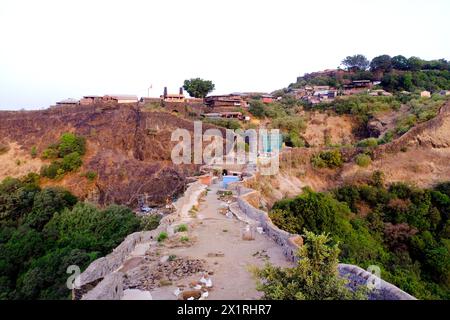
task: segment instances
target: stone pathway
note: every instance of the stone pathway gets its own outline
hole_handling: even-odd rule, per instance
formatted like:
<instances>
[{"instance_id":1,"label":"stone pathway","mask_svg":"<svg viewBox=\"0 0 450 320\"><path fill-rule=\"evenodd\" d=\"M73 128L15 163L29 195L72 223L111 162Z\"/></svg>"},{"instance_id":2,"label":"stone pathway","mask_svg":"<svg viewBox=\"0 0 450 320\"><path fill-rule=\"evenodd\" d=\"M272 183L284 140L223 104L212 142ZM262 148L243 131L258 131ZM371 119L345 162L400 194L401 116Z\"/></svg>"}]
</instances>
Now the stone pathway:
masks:
<instances>
[{"instance_id":1,"label":"stone pathway","mask_svg":"<svg viewBox=\"0 0 450 320\"><path fill-rule=\"evenodd\" d=\"M167 248L164 253L166 255L192 259L205 259L208 270L212 273L211 278L214 286L209 293L208 299L258 299L261 294L255 289L256 283L248 269L253 266L263 266L266 261L282 266L288 266L292 265L285 259L281 249L270 239L264 235L256 233L254 240L248 241L242 240L242 231L247 225L234 217L230 218L220 213L219 209L223 206L223 202L218 199L217 192L220 188L217 184L211 186L204 200L200 205L196 217L187 217L179 223L187 223L189 237L195 238L194 245L186 247ZM173 293L177 288L176 284L184 283L188 285L190 280L198 281L201 275L188 278L181 279L175 284L170 286L157 288L151 292L153 299L177 299Z\"/></svg>"}]
</instances>

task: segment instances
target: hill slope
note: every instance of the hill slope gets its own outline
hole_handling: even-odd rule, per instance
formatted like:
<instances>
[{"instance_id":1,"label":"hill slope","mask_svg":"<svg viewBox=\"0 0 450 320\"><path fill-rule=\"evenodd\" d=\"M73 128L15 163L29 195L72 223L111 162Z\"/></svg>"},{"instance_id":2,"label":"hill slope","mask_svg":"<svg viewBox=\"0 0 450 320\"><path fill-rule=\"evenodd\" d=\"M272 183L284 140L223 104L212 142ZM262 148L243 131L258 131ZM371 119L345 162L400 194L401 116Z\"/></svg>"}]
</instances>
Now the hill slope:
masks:
<instances>
[{"instance_id":1,"label":"hill slope","mask_svg":"<svg viewBox=\"0 0 450 320\"><path fill-rule=\"evenodd\" d=\"M194 173L194 166L174 166L170 158L170 154L173 144L170 140L172 130L178 128L193 130L193 123L164 112L143 112L137 106L113 105L96 105L48 109L41 111L0 112L0 143L9 146L9 150L0 155L0 180L7 176L20 176L30 171L39 172L39 168L49 161L39 159L43 150L53 143L57 142L62 133L70 131L86 138L87 144L87 152L83 159L83 165L77 172L66 175L62 180L43 180L44 185L59 185L64 186L81 198L88 198L102 205L112 203L135 205L140 194L147 194L149 203L161 204L184 189L186 175ZM93 182L81 176L87 171L95 172L98 176ZM33 159L30 154L34 146L38 156Z\"/></svg>"}]
</instances>

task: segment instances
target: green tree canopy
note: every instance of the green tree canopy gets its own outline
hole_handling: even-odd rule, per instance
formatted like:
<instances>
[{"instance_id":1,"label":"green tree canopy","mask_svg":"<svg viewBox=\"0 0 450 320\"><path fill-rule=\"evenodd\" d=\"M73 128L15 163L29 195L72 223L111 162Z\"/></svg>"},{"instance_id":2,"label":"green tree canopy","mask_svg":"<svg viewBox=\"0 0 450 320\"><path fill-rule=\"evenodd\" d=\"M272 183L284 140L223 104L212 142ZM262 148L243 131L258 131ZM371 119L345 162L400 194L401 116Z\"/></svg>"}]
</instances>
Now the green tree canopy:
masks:
<instances>
[{"instance_id":1,"label":"green tree canopy","mask_svg":"<svg viewBox=\"0 0 450 320\"><path fill-rule=\"evenodd\" d=\"M391 70L392 66L392 60L390 56L388 55L381 55L372 59L371 63L370 64L370 70L373 71L381 71L386 72Z\"/></svg>"},{"instance_id":2,"label":"green tree canopy","mask_svg":"<svg viewBox=\"0 0 450 320\"><path fill-rule=\"evenodd\" d=\"M394 56L391 61L392 62L392 66L394 69L401 70L408 70L409 68L409 63L407 58L401 55L396 55L398 56Z\"/></svg>"},{"instance_id":3,"label":"green tree canopy","mask_svg":"<svg viewBox=\"0 0 450 320\"><path fill-rule=\"evenodd\" d=\"M338 263L339 249L337 244L330 246L328 236L324 234L318 235L305 230L305 244L299 248L298 253L299 258L297 264L294 268L282 268L273 266L269 264L262 269L257 269L253 271L260 281L257 286L258 290L264 292L264 299L281 300L358 300L367 299L366 288L360 287L354 291L347 286L348 280L339 277L338 270Z\"/></svg>"},{"instance_id":4,"label":"green tree canopy","mask_svg":"<svg viewBox=\"0 0 450 320\"><path fill-rule=\"evenodd\" d=\"M204 98L206 97L208 93L212 92L214 90L215 86L212 81L208 80L204 80L200 78L193 78L189 80L185 80L184 83L183 88L188 92L190 96L197 98Z\"/></svg>"},{"instance_id":5,"label":"green tree canopy","mask_svg":"<svg viewBox=\"0 0 450 320\"><path fill-rule=\"evenodd\" d=\"M352 56L348 56L342 61L342 65L344 65L347 69L352 70L366 70L369 66L370 62L369 61L364 55L360 54L357 54Z\"/></svg>"}]
</instances>

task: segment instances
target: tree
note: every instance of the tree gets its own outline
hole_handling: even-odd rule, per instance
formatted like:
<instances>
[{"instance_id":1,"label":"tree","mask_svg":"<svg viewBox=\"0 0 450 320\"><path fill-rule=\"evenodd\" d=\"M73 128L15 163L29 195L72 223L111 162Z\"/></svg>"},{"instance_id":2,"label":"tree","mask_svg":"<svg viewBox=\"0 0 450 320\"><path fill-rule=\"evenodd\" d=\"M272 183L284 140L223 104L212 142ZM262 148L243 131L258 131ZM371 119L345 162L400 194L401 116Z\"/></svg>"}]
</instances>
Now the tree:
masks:
<instances>
[{"instance_id":1,"label":"tree","mask_svg":"<svg viewBox=\"0 0 450 320\"><path fill-rule=\"evenodd\" d=\"M396 55L398 56L394 56L391 61L392 65L393 68L399 70L409 70L409 63L407 58L401 55Z\"/></svg>"},{"instance_id":2,"label":"tree","mask_svg":"<svg viewBox=\"0 0 450 320\"><path fill-rule=\"evenodd\" d=\"M380 71L387 72L391 70L392 66L392 60L390 56L388 55L382 55L376 57L371 60L370 67L371 71Z\"/></svg>"},{"instance_id":3,"label":"tree","mask_svg":"<svg viewBox=\"0 0 450 320\"><path fill-rule=\"evenodd\" d=\"M318 235L305 230L305 244L299 248L297 254L299 258L297 264L294 268L285 268L275 267L269 264L262 269L254 269L254 273L260 281L257 286L258 290L264 292L264 299L281 300L356 300L367 299L366 289L362 287L352 290L347 286L348 280L339 277L338 270L338 261L339 249L337 244L330 245L328 236L324 234Z\"/></svg>"},{"instance_id":4,"label":"tree","mask_svg":"<svg viewBox=\"0 0 450 320\"><path fill-rule=\"evenodd\" d=\"M183 88L188 92L190 96L197 98L204 98L208 95L207 94L214 90L215 86L212 81L206 80L204 80L200 78L193 78L189 80L185 80L184 83Z\"/></svg>"},{"instance_id":5,"label":"tree","mask_svg":"<svg viewBox=\"0 0 450 320\"><path fill-rule=\"evenodd\" d=\"M265 113L265 106L263 102L259 100L253 100L250 102L249 111L252 115L253 115L258 118L260 118L264 117Z\"/></svg>"},{"instance_id":6,"label":"tree","mask_svg":"<svg viewBox=\"0 0 450 320\"><path fill-rule=\"evenodd\" d=\"M358 54L351 56L347 56L342 62L343 65L349 70L366 70L370 64L368 60L364 55L360 54Z\"/></svg>"},{"instance_id":7,"label":"tree","mask_svg":"<svg viewBox=\"0 0 450 320\"><path fill-rule=\"evenodd\" d=\"M422 69L423 63L424 63L423 60L417 57L410 57L408 60L409 69L413 71L417 71Z\"/></svg>"}]
</instances>

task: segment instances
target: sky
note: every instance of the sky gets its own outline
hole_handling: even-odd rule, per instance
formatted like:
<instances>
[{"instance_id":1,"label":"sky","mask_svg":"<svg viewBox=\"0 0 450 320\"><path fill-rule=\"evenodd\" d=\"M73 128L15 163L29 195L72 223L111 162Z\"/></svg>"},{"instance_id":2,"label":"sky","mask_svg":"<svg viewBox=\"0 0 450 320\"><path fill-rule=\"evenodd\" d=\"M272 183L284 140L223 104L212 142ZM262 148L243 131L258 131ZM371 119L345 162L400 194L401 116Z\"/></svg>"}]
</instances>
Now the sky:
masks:
<instances>
[{"instance_id":1,"label":"sky","mask_svg":"<svg viewBox=\"0 0 450 320\"><path fill-rule=\"evenodd\" d=\"M150 85L150 96L159 96L166 85L170 93L176 93L185 79L200 77L215 82L215 94L250 91L269 92L285 87L305 73L337 67L345 56L361 53L370 59L380 54L416 56L426 59L450 58L450 0L387 0L324 0L318 1L272 0L149 0L145 1L131 0L121 1L73 0L0 0L0 110L41 109L65 98L80 98L84 95L123 94L147 96Z\"/></svg>"}]
</instances>

